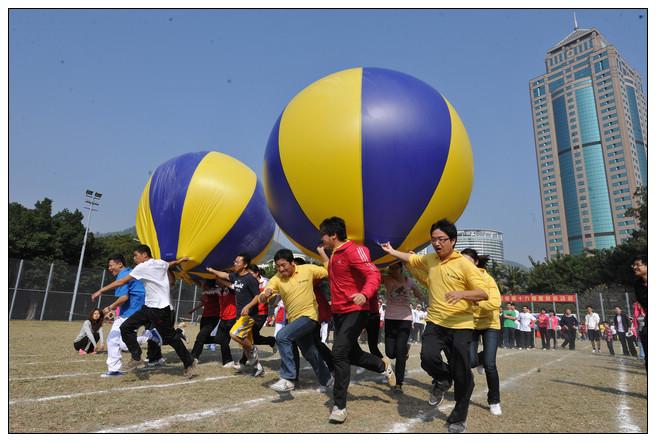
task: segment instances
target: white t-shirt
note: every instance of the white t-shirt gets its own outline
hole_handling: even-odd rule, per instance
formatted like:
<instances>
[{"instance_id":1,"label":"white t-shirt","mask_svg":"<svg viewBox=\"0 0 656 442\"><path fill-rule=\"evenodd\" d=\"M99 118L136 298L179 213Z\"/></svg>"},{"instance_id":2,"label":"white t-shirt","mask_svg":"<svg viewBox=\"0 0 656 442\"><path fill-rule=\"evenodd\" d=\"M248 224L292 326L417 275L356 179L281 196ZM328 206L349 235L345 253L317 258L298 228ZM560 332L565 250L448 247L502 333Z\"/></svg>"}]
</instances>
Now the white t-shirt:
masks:
<instances>
[{"instance_id":1,"label":"white t-shirt","mask_svg":"<svg viewBox=\"0 0 656 442\"><path fill-rule=\"evenodd\" d=\"M587 330L599 330L599 325L600 319L598 314L594 312L590 315L586 315L585 318L585 322Z\"/></svg>"},{"instance_id":2,"label":"white t-shirt","mask_svg":"<svg viewBox=\"0 0 656 442\"><path fill-rule=\"evenodd\" d=\"M519 325L518 329L521 331L527 332L531 331L531 321L535 321L537 319L536 318L533 314L529 313L520 312L518 318Z\"/></svg>"},{"instance_id":3,"label":"white t-shirt","mask_svg":"<svg viewBox=\"0 0 656 442\"><path fill-rule=\"evenodd\" d=\"M169 264L165 261L151 258L143 263L139 264L130 272L130 276L142 282L145 289L145 305L152 308L164 308L170 305L170 287L168 273Z\"/></svg>"}]
</instances>

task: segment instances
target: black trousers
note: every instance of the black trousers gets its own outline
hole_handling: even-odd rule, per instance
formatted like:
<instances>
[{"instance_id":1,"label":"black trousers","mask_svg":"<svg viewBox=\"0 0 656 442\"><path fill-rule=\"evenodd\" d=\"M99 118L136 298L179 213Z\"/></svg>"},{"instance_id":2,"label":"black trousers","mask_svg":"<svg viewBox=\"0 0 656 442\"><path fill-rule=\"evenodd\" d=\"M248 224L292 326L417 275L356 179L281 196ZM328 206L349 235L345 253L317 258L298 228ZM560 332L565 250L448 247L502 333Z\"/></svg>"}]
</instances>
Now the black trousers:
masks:
<instances>
[{"instance_id":1,"label":"black trousers","mask_svg":"<svg viewBox=\"0 0 656 442\"><path fill-rule=\"evenodd\" d=\"M606 340L608 350L610 355L615 355L614 349L613 346L613 341L611 340Z\"/></svg>"},{"instance_id":2,"label":"black trousers","mask_svg":"<svg viewBox=\"0 0 656 442\"><path fill-rule=\"evenodd\" d=\"M412 330L412 320L401 320L385 319L385 353L388 358L395 359L395 373L397 385L403 385L405 371L408 348L408 342L410 334Z\"/></svg>"},{"instance_id":3,"label":"black trousers","mask_svg":"<svg viewBox=\"0 0 656 442\"><path fill-rule=\"evenodd\" d=\"M218 329L216 335L213 339L214 343L219 344L221 351L222 362L224 365L228 363L233 361L232 355L230 349L230 343L231 339L229 333L230 330L236 322L236 318L228 320L223 320L222 318L219 322Z\"/></svg>"},{"instance_id":4,"label":"black trousers","mask_svg":"<svg viewBox=\"0 0 656 442\"><path fill-rule=\"evenodd\" d=\"M545 327L539 327L539 331L541 339L542 348L545 349L549 348L549 346L547 334L547 328Z\"/></svg>"},{"instance_id":5,"label":"black trousers","mask_svg":"<svg viewBox=\"0 0 656 442\"><path fill-rule=\"evenodd\" d=\"M203 350L204 345L207 343L214 343L214 339L210 335L212 331L216 326L219 321L219 316L215 317L201 317L200 325L200 329L196 338L191 354L193 358L199 358Z\"/></svg>"},{"instance_id":6,"label":"black trousers","mask_svg":"<svg viewBox=\"0 0 656 442\"><path fill-rule=\"evenodd\" d=\"M322 358L325 362L330 372L333 373L335 370L334 361L333 357L332 352L328 346L321 341L320 330L320 322L315 331L314 336L314 343L318 350Z\"/></svg>"},{"instance_id":7,"label":"black trousers","mask_svg":"<svg viewBox=\"0 0 656 442\"><path fill-rule=\"evenodd\" d=\"M180 336L174 329L171 319L172 318L170 305L162 309L152 308L145 305L142 308L130 316L120 327L122 338L134 360L141 360L141 350L136 338L136 331L141 326L146 326L150 324L150 328L156 328L163 340L163 344L167 344L174 348L175 352L183 363L185 368L189 367L193 361L192 357L182 340ZM148 339L148 352L149 360L156 360L152 356L160 353L159 345Z\"/></svg>"},{"instance_id":8,"label":"black trousers","mask_svg":"<svg viewBox=\"0 0 656 442\"><path fill-rule=\"evenodd\" d=\"M567 328L569 329L562 330L564 340L561 346L561 347L565 348L569 343L569 349L574 351L575 347L576 335L576 330L571 328Z\"/></svg>"},{"instance_id":9,"label":"black trousers","mask_svg":"<svg viewBox=\"0 0 656 442\"><path fill-rule=\"evenodd\" d=\"M547 348L551 348L551 340L553 340L553 348L555 349L557 344L556 337L556 331L553 329L548 329L547 332Z\"/></svg>"},{"instance_id":10,"label":"black trousers","mask_svg":"<svg viewBox=\"0 0 656 442\"><path fill-rule=\"evenodd\" d=\"M384 371L385 365L381 358L363 351L358 344L358 338L368 322L369 311L358 311L349 313L332 315L335 328L332 352L334 360L335 374L335 380L333 392L334 404L341 409L345 408L348 386L350 382L350 370L351 364L379 373Z\"/></svg>"},{"instance_id":11,"label":"black trousers","mask_svg":"<svg viewBox=\"0 0 656 442\"><path fill-rule=\"evenodd\" d=\"M267 316L265 315L258 315L253 318L255 323L253 330L253 345L269 345L272 349L275 345L276 341L274 337L270 336L261 336L260 331L266 322ZM244 351L240 360L240 363L243 364L248 360Z\"/></svg>"},{"instance_id":12,"label":"black trousers","mask_svg":"<svg viewBox=\"0 0 656 442\"><path fill-rule=\"evenodd\" d=\"M78 351L81 349L89 353L94 352L95 348L91 342L88 337L85 336L79 341L73 343L75 350ZM98 333L93 333L94 338L97 342L99 341L100 337Z\"/></svg>"},{"instance_id":13,"label":"black trousers","mask_svg":"<svg viewBox=\"0 0 656 442\"><path fill-rule=\"evenodd\" d=\"M474 387L474 380L471 372L470 353L470 347L473 329L452 329L428 322L422 339L421 358L421 366L433 379L435 384L444 391L448 390L453 380L456 405L447 419L447 423L466 421L468 412L469 403ZM443 349L448 363L443 362L440 354Z\"/></svg>"},{"instance_id":14,"label":"black trousers","mask_svg":"<svg viewBox=\"0 0 656 442\"><path fill-rule=\"evenodd\" d=\"M627 337L625 332L617 332L617 336L619 337L620 342L622 346L623 354L626 356L630 355L637 356L637 352L634 343L633 337Z\"/></svg>"},{"instance_id":15,"label":"black trousers","mask_svg":"<svg viewBox=\"0 0 656 442\"><path fill-rule=\"evenodd\" d=\"M366 329L368 345L370 354L383 358L383 356L378 347L380 336L380 314L374 314L370 312L368 320L367 319Z\"/></svg>"}]
</instances>

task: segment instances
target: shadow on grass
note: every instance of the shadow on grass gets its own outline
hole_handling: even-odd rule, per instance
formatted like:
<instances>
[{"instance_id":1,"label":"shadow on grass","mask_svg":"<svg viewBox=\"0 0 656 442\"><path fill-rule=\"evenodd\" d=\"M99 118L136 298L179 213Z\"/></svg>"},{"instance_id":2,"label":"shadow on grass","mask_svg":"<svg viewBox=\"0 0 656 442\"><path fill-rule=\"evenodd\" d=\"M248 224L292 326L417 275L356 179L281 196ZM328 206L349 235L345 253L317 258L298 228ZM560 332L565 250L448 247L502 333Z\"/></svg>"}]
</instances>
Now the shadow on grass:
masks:
<instances>
[{"instance_id":1,"label":"shadow on grass","mask_svg":"<svg viewBox=\"0 0 656 442\"><path fill-rule=\"evenodd\" d=\"M599 368L612 371L623 371L630 374L639 375L646 375L646 371L640 371L624 369L619 368L615 367L598 366L594 366L595 368Z\"/></svg>"},{"instance_id":2,"label":"shadow on grass","mask_svg":"<svg viewBox=\"0 0 656 442\"><path fill-rule=\"evenodd\" d=\"M601 392L614 394L620 396L627 396L636 398L641 399L647 399L646 395L639 393L631 392L627 392L617 389L609 387L603 387L584 384L576 382L554 379L550 380L553 382L575 386L593 389Z\"/></svg>"}]
</instances>

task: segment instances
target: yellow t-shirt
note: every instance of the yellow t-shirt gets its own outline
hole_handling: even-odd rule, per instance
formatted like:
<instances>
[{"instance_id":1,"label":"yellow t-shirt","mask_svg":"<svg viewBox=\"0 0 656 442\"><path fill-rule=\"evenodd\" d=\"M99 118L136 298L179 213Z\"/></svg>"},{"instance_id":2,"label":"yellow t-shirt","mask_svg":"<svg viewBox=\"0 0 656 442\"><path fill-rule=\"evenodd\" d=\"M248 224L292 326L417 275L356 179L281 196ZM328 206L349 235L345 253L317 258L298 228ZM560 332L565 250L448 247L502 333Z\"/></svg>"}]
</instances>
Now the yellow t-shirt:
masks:
<instances>
[{"instance_id":1,"label":"yellow t-shirt","mask_svg":"<svg viewBox=\"0 0 656 442\"><path fill-rule=\"evenodd\" d=\"M327 270L323 267L311 264L296 265L296 271L290 278L282 278L278 273L271 278L266 288L272 290L280 294L286 310L286 314L288 322L292 322L300 317L305 316L316 321L318 320L318 305L314 294L314 290L313 286L314 280L324 278L328 276Z\"/></svg>"},{"instance_id":2,"label":"yellow t-shirt","mask_svg":"<svg viewBox=\"0 0 656 442\"><path fill-rule=\"evenodd\" d=\"M435 253L424 255L411 255L408 266L415 267L428 273L429 303L426 321L448 328L459 329L474 329L473 314L473 303L465 300L461 300L452 305L447 302L444 295L449 292L480 289L486 292L486 286L477 267L470 261L462 256L459 252L454 250L446 260L442 261Z\"/></svg>"},{"instance_id":3,"label":"yellow t-shirt","mask_svg":"<svg viewBox=\"0 0 656 442\"><path fill-rule=\"evenodd\" d=\"M486 285L486 291L488 295L488 299L480 302L476 305L474 305L474 325L476 330L495 329L500 329L499 308L501 304L501 297L499 289L495 281L489 273L484 269L479 269L483 280Z\"/></svg>"}]
</instances>

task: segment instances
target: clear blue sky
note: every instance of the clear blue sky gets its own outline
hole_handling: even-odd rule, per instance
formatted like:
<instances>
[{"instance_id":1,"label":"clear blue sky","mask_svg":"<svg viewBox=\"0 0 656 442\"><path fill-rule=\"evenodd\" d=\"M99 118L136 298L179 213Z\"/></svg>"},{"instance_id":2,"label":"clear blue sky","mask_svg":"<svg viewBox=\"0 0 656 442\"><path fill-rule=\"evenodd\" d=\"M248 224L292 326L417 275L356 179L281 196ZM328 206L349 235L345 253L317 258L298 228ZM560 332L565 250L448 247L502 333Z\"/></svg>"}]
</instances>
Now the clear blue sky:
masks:
<instances>
[{"instance_id":1,"label":"clear blue sky","mask_svg":"<svg viewBox=\"0 0 656 442\"><path fill-rule=\"evenodd\" d=\"M332 72L355 66L383 67L402 71L429 83L447 97L458 111L471 137L475 163L475 182L469 205L456 225L460 228L489 228L504 232L505 257L528 265L528 256L543 260L545 253L528 86L528 81L544 72L544 53L573 29L572 9L546 10L12 10L9 16L9 199L30 207L45 196L54 200L54 210L83 208L83 195L87 187L103 193L100 211L92 216L92 232L118 231L134 225L137 203L150 172L167 159L190 151L217 150L238 158L261 176L265 145L274 122L288 101L305 86ZM596 27L639 73L646 85L647 47L647 19L645 10L608 10L576 9L580 28Z\"/></svg>"}]
</instances>

